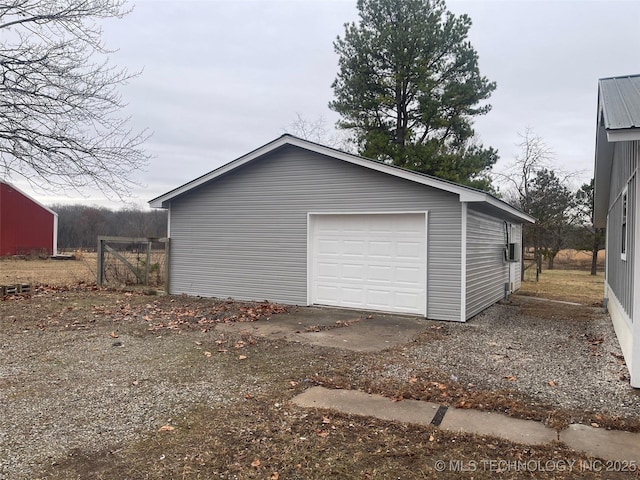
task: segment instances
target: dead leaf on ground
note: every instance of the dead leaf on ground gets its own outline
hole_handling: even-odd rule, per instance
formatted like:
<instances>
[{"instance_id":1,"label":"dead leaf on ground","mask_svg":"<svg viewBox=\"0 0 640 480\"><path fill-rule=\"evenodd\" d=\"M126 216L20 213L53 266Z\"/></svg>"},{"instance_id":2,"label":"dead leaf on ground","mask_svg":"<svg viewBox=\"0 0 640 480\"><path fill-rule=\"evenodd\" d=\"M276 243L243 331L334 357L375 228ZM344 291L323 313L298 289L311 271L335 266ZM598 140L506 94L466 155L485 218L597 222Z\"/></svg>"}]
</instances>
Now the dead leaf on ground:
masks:
<instances>
[{"instance_id":1,"label":"dead leaf on ground","mask_svg":"<svg viewBox=\"0 0 640 480\"><path fill-rule=\"evenodd\" d=\"M273 472L270 478L270 480L279 480L279 473L277 472Z\"/></svg>"},{"instance_id":2,"label":"dead leaf on ground","mask_svg":"<svg viewBox=\"0 0 640 480\"><path fill-rule=\"evenodd\" d=\"M513 375L508 375L510 376L503 377L509 381L516 381L517 379L518 378Z\"/></svg>"},{"instance_id":3,"label":"dead leaf on ground","mask_svg":"<svg viewBox=\"0 0 640 480\"><path fill-rule=\"evenodd\" d=\"M260 466L261 464L260 460L257 457L256 460L255 458L251 464L252 467L256 467L256 468Z\"/></svg>"},{"instance_id":4,"label":"dead leaf on ground","mask_svg":"<svg viewBox=\"0 0 640 480\"><path fill-rule=\"evenodd\" d=\"M550 387L556 387L557 385L555 381L551 380L547 382Z\"/></svg>"},{"instance_id":5,"label":"dead leaf on ground","mask_svg":"<svg viewBox=\"0 0 640 480\"><path fill-rule=\"evenodd\" d=\"M317 431L317 435L322 438L326 438L329 434L329 432L327 431L319 431L321 430Z\"/></svg>"},{"instance_id":6,"label":"dead leaf on ground","mask_svg":"<svg viewBox=\"0 0 640 480\"><path fill-rule=\"evenodd\" d=\"M162 432L169 431L174 431L175 429L176 428L170 425L162 425L164 426L160 427L158 431Z\"/></svg>"},{"instance_id":7,"label":"dead leaf on ground","mask_svg":"<svg viewBox=\"0 0 640 480\"><path fill-rule=\"evenodd\" d=\"M111 338L119 338L119 335L114 331L113 331L109 334Z\"/></svg>"},{"instance_id":8,"label":"dead leaf on ground","mask_svg":"<svg viewBox=\"0 0 640 480\"><path fill-rule=\"evenodd\" d=\"M203 352L204 356L207 357L211 357L212 355L212 353L208 351Z\"/></svg>"},{"instance_id":9,"label":"dead leaf on ground","mask_svg":"<svg viewBox=\"0 0 640 480\"><path fill-rule=\"evenodd\" d=\"M240 360L244 360L247 359L247 356L243 355L241 355L237 358Z\"/></svg>"},{"instance_id":10,"label":"dead leaf on ground","mask_svg":"<svg viewBox=\"0 0 640 480\"><path fill-rule=\"evenodd\" d=\"M324 415L322 422L324 424L329 424L331 423L331 419L325 416Z\"/></svg>"}]
</instances>

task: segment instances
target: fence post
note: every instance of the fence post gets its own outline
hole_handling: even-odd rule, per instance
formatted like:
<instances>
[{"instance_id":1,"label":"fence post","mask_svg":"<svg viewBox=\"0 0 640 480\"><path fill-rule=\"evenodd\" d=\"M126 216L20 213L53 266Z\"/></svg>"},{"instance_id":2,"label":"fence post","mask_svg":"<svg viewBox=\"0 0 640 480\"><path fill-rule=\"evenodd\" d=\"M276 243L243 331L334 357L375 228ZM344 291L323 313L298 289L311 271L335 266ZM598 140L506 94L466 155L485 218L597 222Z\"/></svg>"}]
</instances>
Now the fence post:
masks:
<instances>
[{"instance_id":1,"label":"fence post","mask_svg":"<svg viewBox=\"0 0 640 480\"><path fill-rule=\"evenodd\" d=\"M104 241L102 237L98 235L97 249L98 247L97 264L97 285L102 286L103 285L104 273Z\"/></svg>"},{"instance_id":2,"label":"fence post","mask_svg":"<svg viewBox=\"0 0 640 480\"><path fill-rule=\"evenodd\" d=\"M151 240L148 240L147 243L146 257L145 272L145 285L149 287L150 281L150 270L151 254L151 250L152 244Z\"/></svg>"}]
</instances>

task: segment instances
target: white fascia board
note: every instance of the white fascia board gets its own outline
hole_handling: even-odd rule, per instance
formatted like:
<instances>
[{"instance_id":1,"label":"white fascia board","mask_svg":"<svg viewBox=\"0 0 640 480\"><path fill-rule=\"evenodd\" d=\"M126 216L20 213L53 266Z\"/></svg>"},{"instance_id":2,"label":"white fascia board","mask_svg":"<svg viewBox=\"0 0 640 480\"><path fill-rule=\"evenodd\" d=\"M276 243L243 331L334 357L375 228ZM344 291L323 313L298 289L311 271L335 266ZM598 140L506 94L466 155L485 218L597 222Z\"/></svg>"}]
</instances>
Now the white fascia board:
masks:
<instances>
[{"instance_id":1,"label":"white fascia board","mask_svg":"<svg viewBox=\"0 0 640 480\"><path fill-rule=\"evenodd\" d=\"M468 216L468 203L462 201L461 206L461 277L460 281L461 289L460 304L461 308L460 321L464 323L467 319L466 316L467 304L466 300L467 286L467 238Z\"/></svg>"},{"instance_id":2,"label":"white fascia board","mask_svg":"<svg viewBox=\"0 0 640 480\"><path fill-rule=\"evenodd\" d=\"M640 128L628 128L630 129L608 130L606 132L608 141L612 142L631 141L640 140Z\"/></svg>"},{"instance_id":3,"label":"white fascia board","mask_svg":"<svg viewBox=\"0 0 640 480\"><path fill-rule=\"evenodd\" d=\"M56 256L58 252L58 217L57 213L54 213L53 220L53 238L52 255Z\"/></svg>"},{"instance_id":4,"label":"white fascia board","mask_svg":"<svg viewBox=\"0 0 640 480\"><path fill-rule=\"evenodd\" d=\"M483 201L495 207L504 211L517 218L518 218L524 222L535 224L535 218L496 198L486 193Z\"/></svg>"}]
</instances>

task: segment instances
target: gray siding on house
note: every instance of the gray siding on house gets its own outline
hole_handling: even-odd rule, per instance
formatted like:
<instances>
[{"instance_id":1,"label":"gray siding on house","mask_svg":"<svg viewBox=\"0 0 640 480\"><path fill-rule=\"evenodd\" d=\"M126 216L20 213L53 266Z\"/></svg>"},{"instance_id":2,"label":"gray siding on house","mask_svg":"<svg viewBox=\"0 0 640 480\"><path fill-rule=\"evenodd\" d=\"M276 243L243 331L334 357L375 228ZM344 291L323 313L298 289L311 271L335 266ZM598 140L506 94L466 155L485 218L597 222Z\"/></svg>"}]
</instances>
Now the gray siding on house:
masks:
<instances>
[{"instance_id":1,"label":"gray siding on house","mask_svg":"<svg viewBox=\"0 0 640 480\"><path fill-rule=\"evenodd\" d=\"M635 252L633 238L635 227L635 213L637 206L637 201L635 197L637 177L636 170L639 164L640 142L622 142L614 144L614 155L612 165L608 220L607 267L607 281L628 316L632 319L633 313L633 291L634 287L633 268ZM627 221L627 246L626 261L621 258L622 238L622 192L626 186L628 190L627 206L628 210Z\"/></svg>"},{"instance_id":2,"label":"gray siding on house","mask_svg":"<svg viewBox=\"0 0 640 480\"><path fill-rule=\"evenodd\" d=\"M501 220L477 211L470 206L468 209L467 224L466 291L466 320L504 297L504 284L509 281L509 264L504 261L504 250L506 242L506 234L505 223Z\"/></svg>"},{"instance_id":3,"label":"gray siding on house","mask_svg":"<svg viewBox=\"0 0 640 480\"><path fill-rule=\"evenodd\" d=\"M171 293L278 302L305 305L307 301L307 212L375 212L428 211L427 317L441 320L460 320L461 232L461 205L457 195L365 168L292 146L287 146L270 153L215 180L171 201Z\"/></svg>"}]
</instances>

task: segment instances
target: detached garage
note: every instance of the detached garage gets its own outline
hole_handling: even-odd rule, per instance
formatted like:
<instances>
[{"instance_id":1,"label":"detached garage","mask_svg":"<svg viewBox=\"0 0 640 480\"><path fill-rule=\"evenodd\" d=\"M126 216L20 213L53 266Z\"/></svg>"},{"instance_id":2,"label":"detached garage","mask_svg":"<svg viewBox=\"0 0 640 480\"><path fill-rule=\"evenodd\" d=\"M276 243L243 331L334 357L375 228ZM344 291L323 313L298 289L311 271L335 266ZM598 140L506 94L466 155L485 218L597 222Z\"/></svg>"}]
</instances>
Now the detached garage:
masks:
<instances>
[{"instance_id":1,"label":"detached garage","mask_svg":"<svg viewBox=\"0 0 640 480\"><path fill-rule=\"evenodd\" d=\"M435 320L465 321L520 287L520 260L522 224L534 219L484 192L332 149L287 134L195 180L150 201L152 207L169 209L170 265L170 293L247 300L261 300L300 305L324 305L420 315Z\"/></svg>"}]
</instances>

